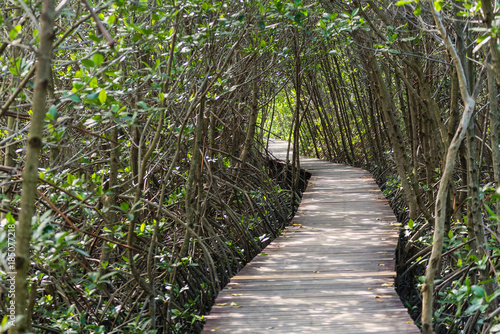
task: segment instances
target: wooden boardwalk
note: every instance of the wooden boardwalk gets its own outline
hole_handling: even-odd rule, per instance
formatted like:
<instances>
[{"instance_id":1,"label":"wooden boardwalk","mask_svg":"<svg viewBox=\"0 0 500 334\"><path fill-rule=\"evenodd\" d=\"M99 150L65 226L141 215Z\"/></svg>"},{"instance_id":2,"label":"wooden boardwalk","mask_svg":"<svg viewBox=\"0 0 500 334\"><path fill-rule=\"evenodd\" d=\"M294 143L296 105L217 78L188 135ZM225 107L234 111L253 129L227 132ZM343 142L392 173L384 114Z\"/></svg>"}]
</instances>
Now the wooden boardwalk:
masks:
<instances>
[{"instance_id":1,"label":"wooden boardwalk","mask_svg":"<svg viewBox=\"0 0 500 334\"><path fill-rule=\"evenodd\" d=\"M232 279L218 296L202 333L382 333L386 334L421 333L406 311L394 288L394 255L398 234L395 216L369 172L356 168L303 157L301 167L313 173L292 226L288 228ZM284 158L285 142L276 142L270 149L277 157Z\"/></svg>"}]
</instances>

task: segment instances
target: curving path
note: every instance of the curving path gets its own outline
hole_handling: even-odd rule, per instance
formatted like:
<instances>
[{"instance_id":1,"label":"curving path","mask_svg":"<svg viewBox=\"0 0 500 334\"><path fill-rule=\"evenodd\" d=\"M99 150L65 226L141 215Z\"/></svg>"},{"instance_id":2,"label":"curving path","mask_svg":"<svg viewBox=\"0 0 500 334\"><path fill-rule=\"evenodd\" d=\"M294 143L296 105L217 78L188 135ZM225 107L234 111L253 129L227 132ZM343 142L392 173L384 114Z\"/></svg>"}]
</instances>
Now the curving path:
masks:
<instances>
[{"instance_id":1,"label":"curving path","mask_svg":"<svg viewBox=\"0 0 500 334\"><path fill-rule=\"evenodd\" d=\"M321 161L317 159L301 158L301 167L313 173L292 226L288 227L280 237L276 239L235 276L218 296L205 325L203 333L380 333L388 334L420 333L402 304L393 286L394 276L394 254L399 230L393 212L370 174L362 169ZM278 158L285 159L287 143L275 141L269 148Z\"/></svg>"}]
</instances>

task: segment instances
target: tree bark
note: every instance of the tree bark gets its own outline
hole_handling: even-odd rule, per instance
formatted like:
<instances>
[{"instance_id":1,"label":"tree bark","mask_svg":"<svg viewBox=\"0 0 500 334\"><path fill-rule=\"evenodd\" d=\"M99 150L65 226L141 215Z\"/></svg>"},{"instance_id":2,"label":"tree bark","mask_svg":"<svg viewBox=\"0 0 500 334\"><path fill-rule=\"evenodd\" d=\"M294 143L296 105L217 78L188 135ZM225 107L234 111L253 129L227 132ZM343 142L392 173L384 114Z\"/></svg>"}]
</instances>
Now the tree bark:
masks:
<instances>
[{"instance_id":1,"label":"tree bark","mask_svg":"<svg viewBox=\"0 0 500 334\"><path fill-rule=\"evenodd\" d=\"M491 53L492 73L496 79L496 83L500 84L500 52L497 48L498 36L498 32L490 38L489 43L490 51ZM495 16L494 7L493 8L494 3L490 0L482 0L482 8L484 15L484 22L488 28L492 28L492 22Z\"/></svg>"},{"instance_id":2,"label":"tree bark","mask_svg":"<svg viewBox=\"0 0 500 334\"><path fill-rule=\"evenodd\" d=\"M118 183L119 155L119 144L112 143L111 142L112 147L110 151L109 162L109 170L108 193L103 204L107 209L105 216L107 222L112 224L117 221L117 213L111 208L116 205L117 197L118 193L116 187ZM107 242L103 240L103 243L101 248L100 263L101 265L99 269L102 276L106 273L106 267L103 265L108 261L111 250ZM110 139L115 142L118 142L117 127L114 127L110 132Z\"/></svg>"},{"instance_id":3,"label":"tree bark","mask_svg":"<svg viewBox=\"0 0 500 334\"><path fill-rule=\"evenodd\" d=\"M490 121L490 137L492 152L492 160L494 180L497 186L500 186L500 142L499 138L500 134L500 123L498 107L498 101L497 96L498 90L494 75L492 71L488 69L488 89L490 105L489 115ZM497 200L497 216L500 212L500 200ZM499 228L500 231L500 225Z\"/></svg>"},{"instance_id":4,"label":"tree bark","mask_svg":"<svg viewBox=\"0 0 500 334\"><path fill-rule=\"evenodd\" d=\"M30 257L31 222L34 211L34 206L37 188L38 178L39 155L41 151L42 145L44 121L46 112L47 87L49 83L51 70L51 61L54 33L54 22L55 12L53 0L44 0L41 17L40 44L38 54L38 61L36 73L30 131L26 145L27 147L23 177L21 200L21 207L18 224L16 228L16 256L15 260L16 272L15 288L16 316L20 317L18 322L11 330L11 334L24 333L29 330L27 310L28 288L28 272Z\"/></svg>"},{"instance_id":5,"label":"tree bark","mask_svg":"<svg viewBox=\"0 0 500 334\"><path fill-rule=\"evenodd\" d=\"M202 169L202 157L201 152L203 136L204 120L205 98L203 97L200 104L197 120L197 123L195 139L188 177L185 186L185 205L187 225L190 229L186 229L184 240L180 252L180 258L186 257L188 253L191 236L191 230L193 230L199 217L196 217L196 213L194 207L194 202L202 199L196 199L193 195L195 192L195 186L197 183L197 171Z\"/></svg>"},{"instance_id":6,"label":"tree bark","mask_svg":"<svg viewBox=\"0 0 500 334\"><path fill-rule=\"evenodd\" d=\"M257 122L258 114L258 90L257 79L255 75L256 70L254 70L254 78L252 84L252 95L251 110L250 115L249 122L244 143L244 146L239 158L241 160L238 165L240 168L244 166L252 149L254 141L255 131Z\"/></svg>"},{"instance_id":7,"label":"tree bark","mask_svg":"<svg viewBox=\"0 0 500 334\"><path fill-rule=\"evenodd\" d=\"M435 225L432 250L426 270L425 279L422 288L423 303L422 310L422 334L433 334L433 293L434 281L439 265L443 247L443 241L445 222L445 218L449 185L452 180L453 172L459 147L463 140L472 117L476 102L475 99L475 94L471 95L468 90L468 83L462 63L445 29L440 16L432 4L430 5L433 17L447 48L451 55L457 71L461 96L464 103L464 111L458 127L447 151L444 167L436 200L435 209Z\"/></svg>"},{"instance_id":8,"label":"tree bark","mask_svg":"<svg viewBox=\"0 0 500 334\"><path fill-rule=\"evenodd\" d=\"M391 99L385 83L384 83L380 69L373 55L370 56L373 75L378 87L379 87L382 106L383 117L386 125L394 153L395 161L398 173L400 177L407 203L409 207L409 215L411 219L416 219L416 207L417 199L407 178L408 173L405 167L406 163L406 160L402 135L393 113L393 107L391 103Z\"/></svg>"}]
</instances>

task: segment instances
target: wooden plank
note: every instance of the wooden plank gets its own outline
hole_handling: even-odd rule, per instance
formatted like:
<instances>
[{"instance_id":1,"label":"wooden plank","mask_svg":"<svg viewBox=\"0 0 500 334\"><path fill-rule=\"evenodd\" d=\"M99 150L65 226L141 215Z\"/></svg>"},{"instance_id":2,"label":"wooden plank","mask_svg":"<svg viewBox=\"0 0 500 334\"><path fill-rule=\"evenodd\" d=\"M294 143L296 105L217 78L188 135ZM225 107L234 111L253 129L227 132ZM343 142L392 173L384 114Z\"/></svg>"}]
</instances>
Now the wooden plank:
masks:
<instances>
[{"instance_id":1,"label":"wooden plank","mask_svg":"<svg viewBox=\"0 0 500 334\"><path fill-rule=\"evenodd\" d=\"M399 229L391 209L369 173L357 168L301 157L301 167L310 170L312 176L297 213L293 220L294 226L288 227L280 237L275 240L234 277L218 296L210 314L204 317L208 320L202 333L381 333L388 334L419 333L401 302L394 288L394 255ZM285 157L288 143L278 142L270 148L277 157Z\"/></svg>"}]
</instances>

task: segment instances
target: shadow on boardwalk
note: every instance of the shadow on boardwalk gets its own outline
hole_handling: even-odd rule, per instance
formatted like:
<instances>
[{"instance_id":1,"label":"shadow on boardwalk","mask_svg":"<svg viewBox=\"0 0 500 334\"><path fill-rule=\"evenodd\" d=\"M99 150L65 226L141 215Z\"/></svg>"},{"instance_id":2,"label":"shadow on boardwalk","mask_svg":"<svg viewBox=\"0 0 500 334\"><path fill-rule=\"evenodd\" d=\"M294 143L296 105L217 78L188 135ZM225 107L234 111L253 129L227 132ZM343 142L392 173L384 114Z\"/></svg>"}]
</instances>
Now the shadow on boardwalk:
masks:
<instances>
[{"instance_id":1,"label":"shadow on boardwalk","mask_svg":"<svg viewBox=\"0 0 500 334\"><path fill-rule=\"evenodd\" d=\"M398 230L393 212L370 174L362 169L321 161L316 159L303 158L300 165L313 174L293 222L293 226L287 227L283 235L276 239L237 274L219 295L209 315L203 333L392 333L396 334L420 332L411 319L394 289L394 252L397 242ZM284 157L286 146L283 142L276 142L269 148L279 159Z\"/></svg>"}]
</instances>

